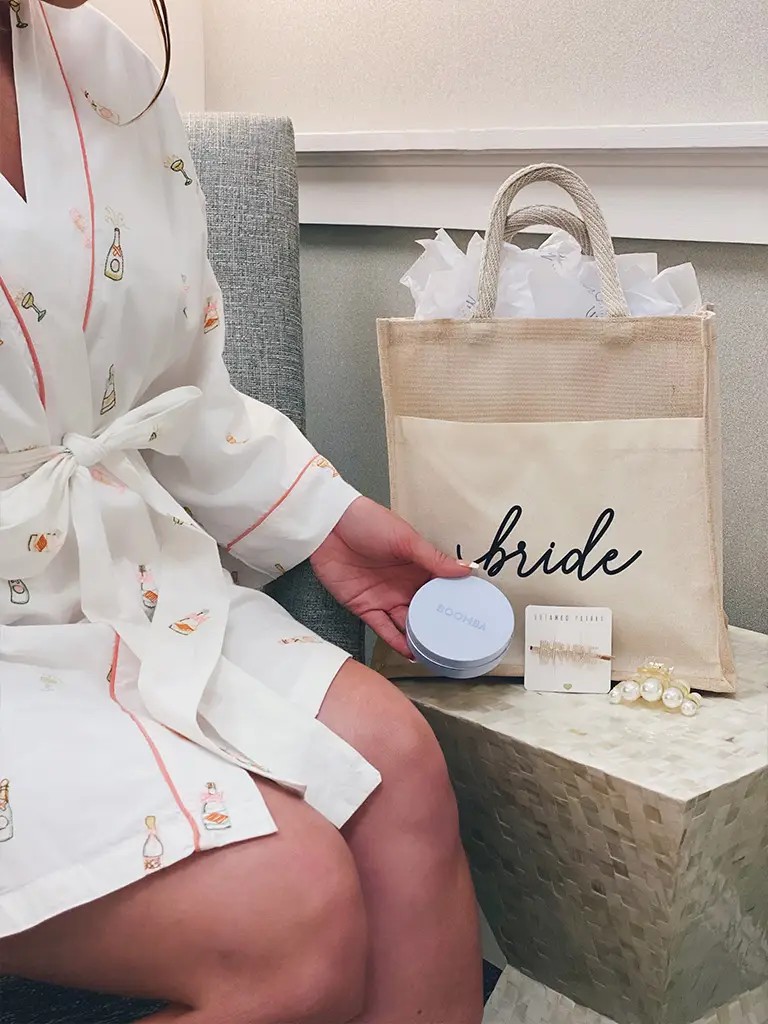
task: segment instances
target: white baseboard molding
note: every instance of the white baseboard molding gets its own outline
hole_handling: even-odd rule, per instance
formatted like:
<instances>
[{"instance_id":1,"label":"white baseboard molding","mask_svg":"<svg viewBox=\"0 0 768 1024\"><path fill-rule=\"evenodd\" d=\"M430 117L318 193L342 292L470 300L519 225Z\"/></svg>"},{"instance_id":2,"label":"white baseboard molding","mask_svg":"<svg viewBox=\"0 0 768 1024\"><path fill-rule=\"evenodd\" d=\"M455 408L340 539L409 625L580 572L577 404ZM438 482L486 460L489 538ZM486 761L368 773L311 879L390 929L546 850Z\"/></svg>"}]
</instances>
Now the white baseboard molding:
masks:
<instances>
[{"instance_id":1,"label":"white baseboard molding","mask_svg":"<svg viewBox=\"0 0 768 1024\"><path fill-rule=\"evenodd\" d=\"M565 163L583 175L596 193L615 237L768 244L768 122L752 123L426 131L298 134L301 223L484 230L490 201L503 179L518 167L537 162ZM556 188L536 185L521 196L523 203L544 202L571 205Z\"/></svg>"}]
</instances>

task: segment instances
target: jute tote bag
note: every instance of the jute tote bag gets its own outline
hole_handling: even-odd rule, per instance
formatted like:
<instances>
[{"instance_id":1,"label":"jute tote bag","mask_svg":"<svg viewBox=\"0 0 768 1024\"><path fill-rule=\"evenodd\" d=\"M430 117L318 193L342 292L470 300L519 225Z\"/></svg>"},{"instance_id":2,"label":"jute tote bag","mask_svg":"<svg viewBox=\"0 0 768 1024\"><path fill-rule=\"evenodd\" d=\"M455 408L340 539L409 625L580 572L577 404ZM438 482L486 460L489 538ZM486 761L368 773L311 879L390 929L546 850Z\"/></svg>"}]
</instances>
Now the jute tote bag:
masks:
<instances>
[{"instance_id":1,"label":"jute tote bag","mask_svg":"<svg viewBox=\"0 0 768 1024\"><path fill-rule=\"evenodd\" d=\"M392 507L443 551L480 562L482 572L505 592L515 608L517 627L513 645L494 675L519 676L524 672L524 608L530 604L611 607L614 624L613 679L629 676L648 656L667 660L692 686L709 691L733 691L735 676L722 603L720 428L713 313L707 309L694 316L631 317L620 286L611 238L593 195L578 174L556 165L537 165L519 171L504 184L493 201L483 255L476 307L470 320L379 320L378 335L388 446ZM494 319L503 239L520 227L547 222L570 230L596 259L607 317L580 319ZM583 220L556 208L531 208L508 217L509 206L522 187L537 181L556 182L573 198ZM374 657L375 668L392 677L417 677L423 671L379 644Z\"/></svg>"}]
</instances>

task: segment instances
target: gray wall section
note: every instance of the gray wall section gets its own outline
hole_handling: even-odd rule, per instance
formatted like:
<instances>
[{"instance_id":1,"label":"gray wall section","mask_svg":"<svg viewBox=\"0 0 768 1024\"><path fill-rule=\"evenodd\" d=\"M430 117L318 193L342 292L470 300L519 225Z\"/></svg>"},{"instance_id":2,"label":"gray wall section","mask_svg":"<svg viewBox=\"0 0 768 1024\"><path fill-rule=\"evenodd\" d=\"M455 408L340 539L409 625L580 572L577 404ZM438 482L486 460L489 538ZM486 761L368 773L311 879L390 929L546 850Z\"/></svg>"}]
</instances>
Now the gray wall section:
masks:
<instances>
[{"instance_id":1,"label":"gray wall section","mask_svg":"<svg viewBox=\"0 0 768 1024\"><path fill-rule=\"evenodd\" d=\"M384 503L388 498L386 452L374 323L377 317L412 315L410 295L397 281L419 252L414 239L432 236L429 230L378 228L312 227L302 228L302 286L306 357L308 430L315 443L361 491ZM616 244L620 251L658 251L662 267L690 260L696 267L705 299L717 305L723 405L726 609L733 624L768 632L768 247L678 242L620 241ZM457 241L464 245L467 235L456 232ZM531 235L531 245L541 241Z\"/></svg>"}]
</instances>

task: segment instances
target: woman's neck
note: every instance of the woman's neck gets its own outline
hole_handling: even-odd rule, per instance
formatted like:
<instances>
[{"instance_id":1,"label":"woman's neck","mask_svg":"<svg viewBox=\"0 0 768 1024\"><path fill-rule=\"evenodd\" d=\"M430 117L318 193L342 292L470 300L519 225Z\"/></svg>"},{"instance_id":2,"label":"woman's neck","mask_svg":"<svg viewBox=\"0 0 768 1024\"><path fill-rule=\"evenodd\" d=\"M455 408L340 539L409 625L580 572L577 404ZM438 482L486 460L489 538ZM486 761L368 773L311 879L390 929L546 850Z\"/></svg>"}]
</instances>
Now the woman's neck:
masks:
<instances>
[{"instance_id":1,"label":"woman's neck","mask_svg":"<svg viewBox=\"0 0 768 1024\"><path fill-rule=\"evenodd\" d=\"M4 19L0 29L0 172L22 197L26 198L21 149L16 89L14 77L13 39L9 24L5 24Z\"/></svg>"}]
</instances>

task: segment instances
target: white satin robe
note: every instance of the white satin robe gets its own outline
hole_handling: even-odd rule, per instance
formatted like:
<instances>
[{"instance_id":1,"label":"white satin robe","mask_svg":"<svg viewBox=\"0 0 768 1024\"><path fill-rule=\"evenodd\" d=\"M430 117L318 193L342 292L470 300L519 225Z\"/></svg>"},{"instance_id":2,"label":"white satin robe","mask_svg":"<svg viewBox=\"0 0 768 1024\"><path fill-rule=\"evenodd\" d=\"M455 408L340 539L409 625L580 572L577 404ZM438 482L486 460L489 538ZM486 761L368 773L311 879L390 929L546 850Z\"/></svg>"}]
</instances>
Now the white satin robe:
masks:
<instances>
[{"instance_id":1,"label":"white satin robe","mask_svg":"<svg viewBox=\"0 0 768 1024\"><path fill-rule=\"evenodd\" d=\"M178 114L168 93L134 125L125 124L154 94L158 72L112 23L88 6L71 12L24 0L11 18L27 202L0 177L0 938L106 894L202 850L272 833L276 828L250 772L290 787L340 827L379 784L378 772L314 717L346 654L316 637L262 593L235 586L221 567L220 546L268 581L313 553L357 495L282 414L233 391L222 361L224 334L221 295L207 261L204 205Z\"/></svg>"}]
</instances>

